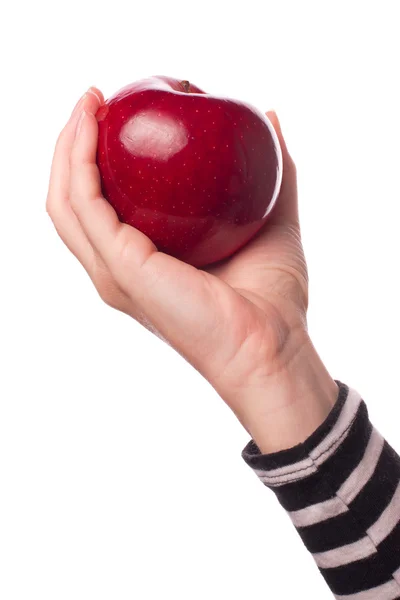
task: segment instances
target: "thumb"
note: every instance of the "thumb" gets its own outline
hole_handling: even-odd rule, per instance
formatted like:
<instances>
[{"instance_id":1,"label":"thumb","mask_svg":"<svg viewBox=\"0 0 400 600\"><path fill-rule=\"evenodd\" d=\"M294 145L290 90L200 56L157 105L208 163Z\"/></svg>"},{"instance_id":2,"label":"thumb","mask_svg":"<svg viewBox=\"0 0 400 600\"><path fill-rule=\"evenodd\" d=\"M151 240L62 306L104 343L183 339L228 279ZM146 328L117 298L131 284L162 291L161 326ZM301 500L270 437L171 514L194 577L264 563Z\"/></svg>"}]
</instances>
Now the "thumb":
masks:
<instances>
[{"instance_id":1,"label":"thumb","mask_svg":"<svg viewBox=\"0 0 400 600\"><path fill-rule=\"evenodd\" d=\"M265 114L272 124L277 135L282 152L283 166L283 173L280 193L275 207L272 212L271 216L270 223L276 225L298 225L299 220L298 207L297 181L296 166L288 150L282 131L280 122L275 111L270 111Z\"/></svg>"}]
</instances>

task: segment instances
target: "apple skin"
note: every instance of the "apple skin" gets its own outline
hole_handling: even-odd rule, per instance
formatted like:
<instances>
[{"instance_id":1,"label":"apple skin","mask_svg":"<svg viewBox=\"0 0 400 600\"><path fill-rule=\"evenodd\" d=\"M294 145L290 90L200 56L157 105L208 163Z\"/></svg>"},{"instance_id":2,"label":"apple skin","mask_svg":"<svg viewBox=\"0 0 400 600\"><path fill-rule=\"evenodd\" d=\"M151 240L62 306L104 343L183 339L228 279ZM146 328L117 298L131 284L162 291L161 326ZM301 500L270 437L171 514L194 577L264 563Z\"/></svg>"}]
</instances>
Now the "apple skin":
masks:
<instances>
[{"instance_id":1,"label":"apple skin","mask_svg":"<svg viewBox=\"0 0 400 600\"><path fill-rule=\"evenodd\" d=\"M247 103L207 94L189 82L161 76L157 76L138 81L123 88L107 100L97 113L99 128L97 158L103 194L116 211L120 220L140 230L152 240L158 249L197 267L203 267L228 257L248 242L264 224L277 200L282 178L282 157L278 139L271 123L265 115Z\"/></svg>"}]
</instances>

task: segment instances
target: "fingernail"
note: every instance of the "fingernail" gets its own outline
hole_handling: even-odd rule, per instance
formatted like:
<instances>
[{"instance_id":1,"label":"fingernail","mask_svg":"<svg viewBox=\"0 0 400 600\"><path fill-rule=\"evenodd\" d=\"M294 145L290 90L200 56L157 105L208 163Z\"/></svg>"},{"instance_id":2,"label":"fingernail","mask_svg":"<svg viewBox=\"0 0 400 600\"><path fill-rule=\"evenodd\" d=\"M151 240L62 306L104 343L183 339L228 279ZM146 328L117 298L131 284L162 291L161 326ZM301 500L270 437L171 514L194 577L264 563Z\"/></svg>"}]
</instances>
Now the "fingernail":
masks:
<instances>
[{"instance_id":1,"label":"fingernail","mask_svg":"<svg viewBox=\"0 0 400 600\"><path fill-rule=\"evenodd\" d=\"M76 138L79 136L82 126L84 119L86 115L87 114L85 110L83 110L78 120L76 128L75 137Z\"/></svg>"},{"instance_id":2,"label":"fingernail","mask_svg":"<svg viewBox=\"0 0 400 600\"><path fill-rule=\"evenodd\" d=\"M71 117L75 116L82 105L87 95L87 91L78 101L73 110L71 114Z\"/></svg>"},{"instance_id":3,"label":"fingernail","mask_svg":"<svg viewBox=\"0 0 400 600\"><path fill-rule=\"evenodd\" d=\"M100 104L102 104L102 100L98 93L94 87L95 86L91 86L88 91L87 93L90 93L94 95L98 100Z\"/></svg>"}]
</instances>

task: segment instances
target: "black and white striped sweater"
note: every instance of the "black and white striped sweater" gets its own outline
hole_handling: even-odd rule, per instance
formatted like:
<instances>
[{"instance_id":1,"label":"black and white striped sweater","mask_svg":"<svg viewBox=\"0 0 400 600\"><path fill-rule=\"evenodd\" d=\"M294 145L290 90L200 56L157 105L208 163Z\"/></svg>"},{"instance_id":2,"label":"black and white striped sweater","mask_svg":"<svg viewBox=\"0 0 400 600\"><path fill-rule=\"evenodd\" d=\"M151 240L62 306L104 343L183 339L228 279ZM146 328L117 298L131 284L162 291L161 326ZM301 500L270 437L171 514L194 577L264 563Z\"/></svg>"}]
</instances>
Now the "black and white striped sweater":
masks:
<instances>
[{"instance_id":1,"label":"black and white striped sweater","mask_svg":"<svg viewBox=\"0 0 400 600\"><path fill-rule=\"evenodd\" d=\"M356 391L337 381L339 388L338 400L325 422L302 444L290 449L267 455L263 454L252 439L242 451L242 457L266 486L273 490L282 506L286 510L307 548L312 554L329 587L337 600L400 600L400 458L370 423L366 405Z\"/></svg>"}]
</instances>

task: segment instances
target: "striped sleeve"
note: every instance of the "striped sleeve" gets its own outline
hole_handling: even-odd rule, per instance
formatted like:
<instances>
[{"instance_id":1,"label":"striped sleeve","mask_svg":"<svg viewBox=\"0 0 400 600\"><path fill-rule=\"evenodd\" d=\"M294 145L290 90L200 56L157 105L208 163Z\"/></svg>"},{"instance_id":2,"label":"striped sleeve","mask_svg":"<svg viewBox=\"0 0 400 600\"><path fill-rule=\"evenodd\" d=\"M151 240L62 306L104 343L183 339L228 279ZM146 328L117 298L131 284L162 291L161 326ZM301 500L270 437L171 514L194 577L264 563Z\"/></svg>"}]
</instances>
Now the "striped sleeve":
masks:
<instances>
[{"instance_id":1,"label":"striped sleeve","mask_svg":"<svg viewBox=\"0 0 400 600\"><path fill-rule=\"evenodd\" d=\"M288 514L307 548L312 554L335 598L339 600L400 600L400 458L370 422L366 405L358 393L337 380L339 391L337 402L326 420L302 445L273 454L263 455L252 439L242 451L242 456L266 487L271 488Z\"/></svg>"}]
</instances>

